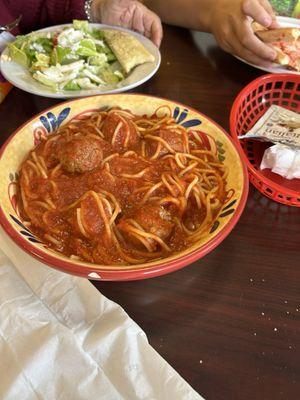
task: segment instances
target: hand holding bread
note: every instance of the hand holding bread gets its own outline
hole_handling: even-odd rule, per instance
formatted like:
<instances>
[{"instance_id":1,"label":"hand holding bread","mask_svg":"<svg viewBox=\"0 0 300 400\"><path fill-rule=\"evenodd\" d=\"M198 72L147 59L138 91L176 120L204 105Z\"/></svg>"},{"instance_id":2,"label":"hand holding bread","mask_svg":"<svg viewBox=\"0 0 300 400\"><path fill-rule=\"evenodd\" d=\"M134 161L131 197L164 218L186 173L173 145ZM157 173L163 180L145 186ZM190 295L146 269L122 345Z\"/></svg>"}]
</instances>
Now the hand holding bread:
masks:
<instances>
[{"instance_id":1,"label":"hand holding bread","mask_svg":"<svg viewBox=\"0 0 300 400\"><path fill-rule=\"evenodd\" d=\"M262 26L256 23L251 25L255 34L262 42L270 46L276 52L276 56L274 62L283 66L290 70L300 71L300 28L288 27L282 27L274 29L266 29Z\"/></svg>"}]
</instances>

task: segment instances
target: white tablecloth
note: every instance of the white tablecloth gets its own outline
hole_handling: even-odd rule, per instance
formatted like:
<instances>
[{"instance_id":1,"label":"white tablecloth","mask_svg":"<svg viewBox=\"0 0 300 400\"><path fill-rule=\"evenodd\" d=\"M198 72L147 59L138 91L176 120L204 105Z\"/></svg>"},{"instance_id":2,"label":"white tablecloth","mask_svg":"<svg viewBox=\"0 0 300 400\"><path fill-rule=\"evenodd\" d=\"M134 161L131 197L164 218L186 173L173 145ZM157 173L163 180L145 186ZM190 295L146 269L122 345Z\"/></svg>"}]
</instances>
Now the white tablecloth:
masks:
<instances>
[{"instance_id":1,"label":"white tablecloth","mask_svg":"<svg viewBox=\"0 0 300 400\"><path fill-rule=\"evenodd\" d=\"M35 260L17 247L3 232L0 227L0 400L7 400L78 400L84 399L117 400L121 399L166 400L197 400L202 399L148 343L146 335L136 323L126 314L122 308L99 293L88 280L66 274L48 267Z\"/></svg>"}]
</instances>

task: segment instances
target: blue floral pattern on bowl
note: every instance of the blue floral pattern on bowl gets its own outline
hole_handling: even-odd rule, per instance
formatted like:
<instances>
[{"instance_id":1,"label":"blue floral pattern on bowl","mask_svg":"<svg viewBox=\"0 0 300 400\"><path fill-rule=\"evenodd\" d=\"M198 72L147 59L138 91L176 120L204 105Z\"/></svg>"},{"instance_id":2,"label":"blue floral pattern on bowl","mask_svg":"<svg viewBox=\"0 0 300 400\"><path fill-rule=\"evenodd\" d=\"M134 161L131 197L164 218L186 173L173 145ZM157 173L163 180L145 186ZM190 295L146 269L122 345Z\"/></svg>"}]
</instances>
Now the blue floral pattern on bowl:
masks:
<instances>
[{"instance_id":1,"label":"blue floral pattern on bowl","mask_svg":"<svg viewBox=\"0 0 300 400\"><path fill-rule=\"evenodd\" d=\"M70 107L66 107L61 111L57 117L51 112L47 112L47 114L45 115L40 116L40 120L43 125L47 131L49 133L50 133L56 130L68 116L71 110L71 108Z\"/></svg>"}]
</instances>

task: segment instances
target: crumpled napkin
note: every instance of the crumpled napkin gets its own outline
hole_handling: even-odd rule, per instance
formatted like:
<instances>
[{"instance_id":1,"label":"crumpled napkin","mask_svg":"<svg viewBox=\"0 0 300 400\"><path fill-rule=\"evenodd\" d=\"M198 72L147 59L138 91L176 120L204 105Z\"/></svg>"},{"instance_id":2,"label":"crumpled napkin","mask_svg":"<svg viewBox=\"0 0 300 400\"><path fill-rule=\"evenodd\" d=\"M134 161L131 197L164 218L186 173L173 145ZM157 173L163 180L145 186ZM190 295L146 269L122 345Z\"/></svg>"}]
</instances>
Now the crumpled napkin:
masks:
<instances>
[{"instance_id":1,"label":"crumpled napkin","mask_svg":"<svg viewBox=\"0 0 300 400\"><path fill-rule=\"evenodd\" d=\"M47 267L20 250L0 229L0 399L7 400L72 400L97 399L106 400L134 399L153 400L197 400L202 399L148 343L146 335L136 323L126 314L122 308L99 293L87 279L76 277Z\"/></svg>"},{"instance_id":2,"label":"crumpled napkin","mask_svg":"<svg viewBox=\"0 0 300 400\"><path fill-rule=\"evenodd\" d=\"M300 179L300 148L293 147L282 144L275 144L266 149L263 156L260 167L261 170L268 168L273 172L282 176L288 179Z\"/></svg>"}]
</instances>

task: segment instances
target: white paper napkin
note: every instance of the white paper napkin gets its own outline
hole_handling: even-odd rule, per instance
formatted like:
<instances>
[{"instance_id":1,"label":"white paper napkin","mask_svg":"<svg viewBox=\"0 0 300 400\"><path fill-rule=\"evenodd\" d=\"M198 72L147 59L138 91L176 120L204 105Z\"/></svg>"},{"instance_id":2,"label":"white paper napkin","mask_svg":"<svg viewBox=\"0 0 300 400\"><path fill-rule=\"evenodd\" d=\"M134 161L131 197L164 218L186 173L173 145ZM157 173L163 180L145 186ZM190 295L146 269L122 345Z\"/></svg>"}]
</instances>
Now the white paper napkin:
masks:
<instances>
[{"instance_id":1,"label":"white paper napkin","mask_svg":"<svg viewBox=\"0 0 300 400\"><path fill-rule=\"evenodd\" d=\"M129 399L174 400L178 399L191 400L202 399L148 343L146 335L136 323L130 319L121 307L100 294L87 279L77 277L57 271L42 264L20 250L0 228L0 399L7 400L73 400L90 399L110 400Z\"/></svg>"}]
</instances>

